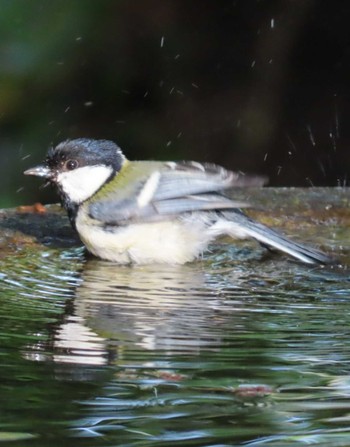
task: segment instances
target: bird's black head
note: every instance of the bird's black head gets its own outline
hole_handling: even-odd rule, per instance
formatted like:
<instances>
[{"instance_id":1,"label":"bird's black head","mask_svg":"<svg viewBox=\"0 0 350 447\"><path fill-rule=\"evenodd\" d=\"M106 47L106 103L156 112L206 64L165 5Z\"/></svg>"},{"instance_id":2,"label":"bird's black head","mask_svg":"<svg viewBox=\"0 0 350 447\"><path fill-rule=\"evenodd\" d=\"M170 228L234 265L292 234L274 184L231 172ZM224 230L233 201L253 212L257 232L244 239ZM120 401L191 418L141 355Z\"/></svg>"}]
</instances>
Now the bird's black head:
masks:
<instances>
[{"instance_id":1,"label":"bird's black head","mask_svg":"<svg viewBox=\"0 0 350 447\"><path fill-rule=\"evenodd\" d=\"M55 147L51 147L48 152L45 162L51 171L71 171L80 167L91 166L111 166L114 172L118 172L121 168L122 164L125 159L119 147L114 142L107 140L97 140L81 138L79 139L65 141L59 144Z\"/></svg>"},{"instance_id":2,"label":"bird's black head","mask_svg":"<svg viewBox=\"0 0 350 447\"><path fill-rule=\"evenodd\" d=\"M54 184L57 188L62 202L65 207L70 213L81 203L89 198L94 194L119 171L123 165L125 158L121 150L114 142L106 140L97 140L81 138L79 139L65 141L50 149L43 164L27 170L24 174L38 176L46 178L49 183Z\"/></svg>"}]
</instances>

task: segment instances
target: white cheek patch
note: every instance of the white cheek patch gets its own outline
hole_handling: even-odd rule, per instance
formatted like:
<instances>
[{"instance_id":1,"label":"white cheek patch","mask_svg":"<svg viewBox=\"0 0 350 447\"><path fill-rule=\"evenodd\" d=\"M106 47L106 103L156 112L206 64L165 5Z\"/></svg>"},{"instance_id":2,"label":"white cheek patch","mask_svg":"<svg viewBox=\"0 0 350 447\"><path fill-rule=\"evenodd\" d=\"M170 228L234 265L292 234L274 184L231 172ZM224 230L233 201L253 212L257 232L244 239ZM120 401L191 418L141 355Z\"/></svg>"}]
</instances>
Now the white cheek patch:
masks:
<instances>
[{"instance_id":1,"label":"white cheek patch","mask_svg":"<svg viewBox=\"0 0 350 447\"><path fill-rule=\"evenodd\" d=\"M102 186L112 173L113 169L109 166L95 165L97 166L87 166L75 169L75 170L63 172L57 175L57 182L61 187L66 195L75 203L81 203L90 197Z\"/></svg>"}]
</instances>

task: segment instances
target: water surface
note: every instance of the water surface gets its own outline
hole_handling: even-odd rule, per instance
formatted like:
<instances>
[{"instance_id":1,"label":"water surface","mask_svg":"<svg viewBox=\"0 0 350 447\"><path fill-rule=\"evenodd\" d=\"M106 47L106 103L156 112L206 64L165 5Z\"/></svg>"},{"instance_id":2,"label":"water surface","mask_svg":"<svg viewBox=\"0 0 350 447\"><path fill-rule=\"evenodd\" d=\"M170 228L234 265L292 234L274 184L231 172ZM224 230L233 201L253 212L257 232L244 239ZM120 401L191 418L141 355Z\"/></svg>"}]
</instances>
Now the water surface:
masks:
<instances>
[{"instance_id":1,"label":"water surface","mask_svg":"<svg viewBox=\"0 0 350 447\"><path fill-rule=\"evenodd\" d=\"M27 247L1 259L0 334L1 378L0 441L13 446L183 446L294 446L299 445L350 446L350 347L349 276L346 269L306 266L266 252L254 244L227 245L218 243L201 261L183 266L119 266L87 257L81 248L43 246L39 253Z\"/></svg>"},{"instance_id":2,"label":"water surface","mask_svg":"<svg viewBox=\"0 0 350 447\"><path fill-rule=\"evenodd\" d=\"M198 446L350 446L350 314L349 310L350 286L347 266L350 262L350 233L347 225L303 226L302 240L319 243L339 257L344 266L326 267L307 266L270 253L255 244L216 244L200 261L183 266L119 266L88 257L76 241L67 238L66 227L62 236L51 237L56 214L51 214L33 234L40 244L28 240L19 244L13 229L19 222L14 218L0 241L0 305L2 313L0 324L0 441L12 446L133 446L137 447ZM298 224L287 231L296 234ZM28 222L20 224L29 231Z\"/></svg>"}]
</instances>

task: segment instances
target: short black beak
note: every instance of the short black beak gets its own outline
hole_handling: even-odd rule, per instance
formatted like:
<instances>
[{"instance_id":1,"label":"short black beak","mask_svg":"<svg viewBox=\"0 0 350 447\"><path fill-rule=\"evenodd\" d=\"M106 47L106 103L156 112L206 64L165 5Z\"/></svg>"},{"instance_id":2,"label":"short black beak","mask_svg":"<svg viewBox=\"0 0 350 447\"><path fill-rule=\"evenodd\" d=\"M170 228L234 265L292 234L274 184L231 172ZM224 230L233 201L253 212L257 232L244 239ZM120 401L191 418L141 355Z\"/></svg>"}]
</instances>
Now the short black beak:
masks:
<instances>
[{"instance_id":1,"label":"short black beak","mask_svg":"<svg viewBox=\"0 0 350 447\"><path fill-rule=\"evenodd\" d=\"M44 164L40 164L32 168L30 168L25 171L24 172L25 175L30 175L47 178L48 180L52 175L52 173L48 166Z\"/></svg>"}]
</instances>

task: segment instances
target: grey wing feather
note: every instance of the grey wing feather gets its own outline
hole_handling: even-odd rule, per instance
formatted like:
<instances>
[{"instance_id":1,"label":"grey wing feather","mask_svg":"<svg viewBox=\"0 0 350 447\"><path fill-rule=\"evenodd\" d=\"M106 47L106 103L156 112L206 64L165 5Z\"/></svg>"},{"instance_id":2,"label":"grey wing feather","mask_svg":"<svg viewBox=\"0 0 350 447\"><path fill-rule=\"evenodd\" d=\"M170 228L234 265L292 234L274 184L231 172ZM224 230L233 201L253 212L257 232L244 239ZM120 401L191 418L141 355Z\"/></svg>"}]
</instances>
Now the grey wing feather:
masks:
<instances>
[{"instance_id":1,"label":"grey wing feather","mask_svg":"<svg viewBox=\"0 0 350 447\"><path fill-rule=\"evenodd\" d=\"M147 220L155 212L150 205L142 208L139 207L136 200L132 199L124 199L122 200L105 200L90 204L89 209L89 214L92 218L100 221L105 224L114 225L125 224L128 222L143 219Z\"/></svg>"},{"instance_id":2,"label":"grey wing feather","mask_svg":"<svg viewBox=\"0 0 350 447\"><path fill-rule=\"evenodd\" d=\"M193 211L197 211L227 209L247 207L248 203L233 201L223 196L216 194L207 195L202 194L198 195L181 197L183 198L157 201L153 205L159 215L175 215L181 213Z\"/></svg>"},{"instance_id":3,"label":"grey wing feather","mask_svg":"<svg viewBox=\"0 0 350 447\"><path fill-rule=\"evenodd\" d=\"M161 200L172 199L192 194L199 194L209 192L218 191L234 187L261 186L266 183L266 178L254 176L249 176L239 173L228 171L221 167L213 164L202 164L194 162L184 162L182 163L177 163L175 169L162 172L158 187L153 197L154 200Z\"/></svg>"},{"instance_id":4,"label":"grey wing feather","mask_svg":"<svg viewBox=\"0 0 350 447\"><path fill-rule=\"evenodd\" d=\"M141 182L137 188L130 188L130 196L119 198L117 191L104 199L90 205L89 210L90 217L111 225L124 225L130 222L160 220L164 217L192 211L223 209L229 209L249 206L245 203L233 201L215 192L237 186L259 186L265 183L265 178L246 176L228 171L218 166L210 164L203 165L193 162L160 164L162 169L155 171ZM154 173L159 173L158 176L151 178ZM135 198L135 189L137 193Z\"/></svg>"},{"instance_id":5,"label":"grey wing feather","mask_svg":"<svg viewBox=\"0 0 350 447\"><path fill-rule=\"evenodd\" d=\"M199 195L191 195L173 199L155 201L142 208L138 206L136 201L132 200L126 200L117 203L117 207L115 202L101 202L90 205L90 214L92 217L110 224L117 224L122 225L127 223L139 221L151 221L160 220L166 216L174 216L186 212L230 209L248 207L249 205L244 202L233 201L225 197L218 194L207 195L201 194Z\"/></svg>"}]
</instances>

